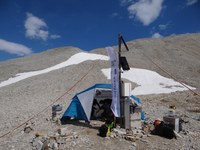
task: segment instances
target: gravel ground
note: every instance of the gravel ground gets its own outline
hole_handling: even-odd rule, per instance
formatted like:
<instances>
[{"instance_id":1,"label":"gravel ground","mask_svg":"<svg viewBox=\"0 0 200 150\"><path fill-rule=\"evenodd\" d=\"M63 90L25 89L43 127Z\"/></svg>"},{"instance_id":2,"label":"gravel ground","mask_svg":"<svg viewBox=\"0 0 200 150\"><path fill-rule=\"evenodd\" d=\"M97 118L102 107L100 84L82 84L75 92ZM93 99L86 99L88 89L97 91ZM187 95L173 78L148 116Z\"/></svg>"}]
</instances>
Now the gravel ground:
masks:
<instances>
[{"instance_id":1,"label":"gravel ground","mask_svg":"<svg viewBox=\"0 0 200 150\"><path fill-rule=\"evenodd\" d=\"M97 135L98 131L97 128L80 124L57 125L50 120L51 116L51 104L58 100L55 104L61 104L64 110L69 104L72 97L78 92L96 83L111 83L102 74L101 69L111 67L108 61L88 61L80 64L67 67L45 74L29 78L8 86L0 88L0 136L12 130L10 134L0 138L0 149L5 150L32 149L30 142L33 138L36 132L40 132L48 134L54 133L59 128L66 127L78 134L78 138L68 142L68 149L141 149L200 149L200 120L200 97L189 91L166 94L138 96L144 103L143 109L147 117L153 120L157 118L162 118L169 105L176 105L177 112L186 123L183 124L183 130L177 140L170 140L157 136L145 137L134 142L128 141L122 138L101 138ZM165 72L153 64L152 61L159 65L163 69L172 74L174 78L196 88L195 92L200 94L200 34L188 34L184 35L174 36L161 39L146 39L127 42L130 52L121 53L126 56L130 67L147 69L155 71L164 76L170 78ZM68 59L72 55L81 51L80 49L72 47L63 47L32 55L27 57L6 61L0 63L0 81L3 81L13 76L17 73L43 69L57 64ZM34 130L29 133L24 133L23 130L25 126L24 124L17 129L13 131L16 127L31 118ZM95 63L95 68L81 81L78 80L85 75L88 70ZM105 49L102 48L91 51L93 53L106 54ZM58 99L64 92L68 92L64 96ZM133 87L136 86L133 82Z\"/></svg>"}]
</instances>

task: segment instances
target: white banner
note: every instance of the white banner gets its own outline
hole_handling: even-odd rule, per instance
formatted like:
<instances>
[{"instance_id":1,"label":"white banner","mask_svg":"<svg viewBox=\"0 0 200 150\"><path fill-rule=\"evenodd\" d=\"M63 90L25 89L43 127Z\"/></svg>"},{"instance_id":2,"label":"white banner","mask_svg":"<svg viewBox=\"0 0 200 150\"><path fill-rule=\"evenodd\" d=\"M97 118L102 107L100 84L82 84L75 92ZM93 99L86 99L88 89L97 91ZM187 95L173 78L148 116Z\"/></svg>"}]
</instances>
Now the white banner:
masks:
<instances>
[{"instance_id":1,"label":"white banner","mask_svg":"<svg viewBox=\"0 0 200 150\"><path fill-rule=\"evenodd\" d=\"M114 49L111 47L106 47L107 52L109 57L110 57L111 65L111 72L112 88L112 100L111 109L116 117L120 117L120 96L119 92L120 94L119 87L119 65L118 61L117 56Z\"/></svg>"}]
</instances>

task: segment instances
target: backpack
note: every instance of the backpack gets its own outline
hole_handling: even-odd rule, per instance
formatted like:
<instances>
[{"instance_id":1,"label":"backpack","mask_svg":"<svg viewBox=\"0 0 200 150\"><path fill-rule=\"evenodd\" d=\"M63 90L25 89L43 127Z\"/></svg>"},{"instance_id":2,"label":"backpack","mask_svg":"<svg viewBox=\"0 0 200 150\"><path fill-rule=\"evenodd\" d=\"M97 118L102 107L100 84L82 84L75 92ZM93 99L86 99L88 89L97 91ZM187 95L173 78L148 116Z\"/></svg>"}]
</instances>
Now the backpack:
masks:
<instances>
[{"instance_id":1,"label":"backpack","mask_svg":"<svg viewBox=\"0 0 200 150\"><path fill-rule=\"evenodd\" d=\"M176 140L176 136L173 129L169 126L170 125L165 124L162 120L161 123L155 127L155 128L152 133L152 134L161 136L166 138L171 139L175 138Z\"/></svg>"},{"instance_id":2,"label":"backpack","mask_svg":"<svg viewBox=\"0 0 200 150\"><path fill-rule=\"evenodd\" d=\"M104 124L100 126L102 127L99 128L99 134L98 135L102 137L106 137L108 129L108 127Z\"/></svg>"}]
</instances>

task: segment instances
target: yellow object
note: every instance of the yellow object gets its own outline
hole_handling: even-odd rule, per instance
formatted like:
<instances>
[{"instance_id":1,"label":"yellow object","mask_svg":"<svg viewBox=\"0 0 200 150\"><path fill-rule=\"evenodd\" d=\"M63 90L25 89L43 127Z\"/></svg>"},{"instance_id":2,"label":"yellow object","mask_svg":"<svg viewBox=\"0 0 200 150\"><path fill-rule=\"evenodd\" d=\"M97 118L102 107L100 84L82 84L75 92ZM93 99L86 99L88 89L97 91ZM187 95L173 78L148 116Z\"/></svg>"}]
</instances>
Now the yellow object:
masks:
<instances>
[{"instance_id":1,"label":"yellow object","mask_svg":"<svg viewBox=\"0 0 200 150\"><path fill-rule=\"evenodd\" d=\"M108 127L107 134L105 135L109 136L111 132L110 129L110 127Z\"/></svg>"},{"instance_id":2,"label":"yellow object","mask_svg":"<svg viewBox=\"0 0 200 150\"><path fill-rule=\"evenodd\" d=\"M177 106L173 105L168 107L171 109L174 109L175 111L176 107Z\"/></svg>"},{"instance_id":3,"label":"yellow object","mask_svg":"<svg viewBox=\"0 0 200 150\"><path fill-rule=\"evenodd\" d=\"M107 129L108 127L107 134L105 135L109 136L111 132L111 128L115 127L114 126L114 122L110 123L112 124L106 124Z\"/></svg>"}]
</instances>

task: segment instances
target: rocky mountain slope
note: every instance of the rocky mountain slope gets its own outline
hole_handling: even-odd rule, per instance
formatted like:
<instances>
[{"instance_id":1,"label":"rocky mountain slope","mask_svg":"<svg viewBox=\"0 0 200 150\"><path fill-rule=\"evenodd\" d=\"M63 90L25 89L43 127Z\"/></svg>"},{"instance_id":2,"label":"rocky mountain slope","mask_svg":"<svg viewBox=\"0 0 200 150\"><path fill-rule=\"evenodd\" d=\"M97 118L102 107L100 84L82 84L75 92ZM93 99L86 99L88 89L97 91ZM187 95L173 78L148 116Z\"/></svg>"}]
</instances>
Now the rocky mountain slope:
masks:
<instances>
[{"instance_id":1,"label":"rocky mountain slope","mask_svg":"<svg viewBox=\"0 0 200 150\"><path fill-rule=\"evenodd\" d=\"M181 137L176 140L170 140L156 136L145 137L134 142L128 141L123 138L101 138L97 136L98 131L96 128L82 124L73 124L62 126L57 125L50 120L51 116L51 104L62 104L64 110L69 104L72 97L78 92L96 83L111 83L102 73L101 69L110 67L110 62L101 60L91 61L86 61L80 64L74 65L53 71L46 74L38 75L4 87L0 87L0 112L1 116L0 121L0 149L32 149L31 141L36 133L49 134L53 134L58 128L65 127L77 133L78 137L66 143L68 149L149 149L199 149L200 128L199 124L200 116L200 97L196 94L200 94L200 34L187 34L182 35L172 36L160 39L144 39L127 42L130 51L126 52L122 45L122 55L126 56L130 67L147 69L155 71L164 76L170 78L174 78L180 81L196 88L195 95L192 91L177 92L169 94L149 95L145 95L138 96L144 103L143 109L145 110L146 116L152 119L161 118L165 111L169 105L176 105L178 114L187 122L183 125L184 131L180 133ZM63 47L32 55L27 57L0 62L0 82L8 79L19 73L39 70L47 68L62 62L68 59L73 55L83 50L72 47ZM33 131L26 133L23 132L26 120L33 123ZM100 48L91 51L90 53L101 54L107 55L105 48ZM136 85L132 83L134 88ZM118 51L116 46L114 47Z\"/></svg>"}]
</instances>

